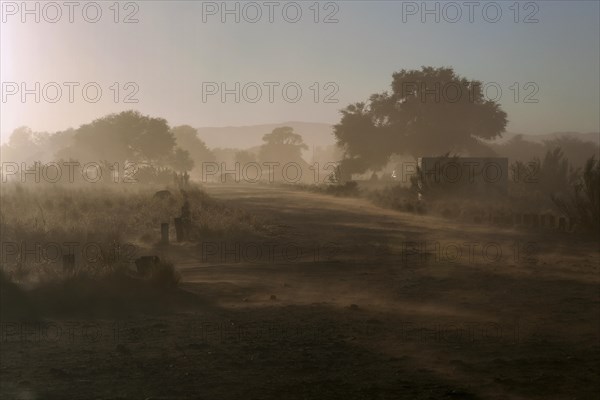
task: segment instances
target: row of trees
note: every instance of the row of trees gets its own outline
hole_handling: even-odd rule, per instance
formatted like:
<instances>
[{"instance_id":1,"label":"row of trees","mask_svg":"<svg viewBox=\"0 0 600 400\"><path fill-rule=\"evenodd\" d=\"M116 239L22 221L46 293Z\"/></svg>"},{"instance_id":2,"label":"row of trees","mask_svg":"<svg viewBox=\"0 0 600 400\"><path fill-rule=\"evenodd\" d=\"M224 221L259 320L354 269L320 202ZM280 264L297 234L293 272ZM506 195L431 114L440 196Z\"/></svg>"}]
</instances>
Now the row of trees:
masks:
<instances>
[{"instance_id":1,"label":"row of trees","mask_svg":"<svg viewBox=\"0 0 600 400\"><path fill-rule=\"evenodd\" d=\"M50 134L45 132L34 132L26 126L15 130L6 145L2 146L2 160L28 163L71 160L82 162L95 162L105 165L134 163L140 166L135 179L144 182L171 182L174 173L185 174L195 168L201 168L204 162L223 161L217 159L218 151L212 152L199 137L196 129L188 125L170 127L165 119L147 116L135 111L127 111L116 114L111 114L97 119L78 128ZM264 135L262 145L253 151L235 151L234 161L244 164L252 162L295 162L305 164L300 153L308 148L301 136L288 127L280 127Z\"/></svg>"},{"instance_id":2,"label":"row of trees","mask_svg":"<svg viewBox=\"0 0 600 400\"><path fill-rule=\"evenodd\" d=\"M498 155L524 162L534 156L541 157L549 149L561 147L569 159L582 166L585 158L580 155L590 152L589 144L566 138L543 144L525 141L522 137L516 137L504 144L489 144L484 141L500 137L507 124L507 115L496 102L487 100L482 92L482 82L468 80L456 74L452 68L423 67L419 70L402 70L393 74L390 92L372 94L368 101L352 104L341 110L341 119L333 131L338 147L343 153L339 159L327 161L340 161L340 181L350 180L352 174L381 170L399 157L416 157L448 154L487 156ZM122 162L126 160L152 166L155 170L145 172L157 174L166 169L182 173L201 168L202 163L211 161L247 163L254 162L295 162L306 165L300 154L308 148L300 136L289 127L282 127L264 135L262 145L252 149L209 149L192 126L186 125L171 128L165 119L146 116L134 111L128 111L117 114L110 114L77 128L55 133L36 133L25 127L15 130L7 145L2 146L3 160L27 161L64 160Z\"/></svg>"},{"instance_id":3,"label":"row of trees","mask_svg":"<svg viewBox=\"0 0 600 400\"><path fill-rule=\"evenodd\" d=\"M181 173L191 170L195 162L202 160L210 160L212 155L206 146L195 134L195 130L188 126L170 127L165 119L147 116L135 111L127 111L117 114L111 114L95 120L78 128L50 134L46 132L33 132L29 127L20 127L13 132L7 144L2 146L2 160L31 163L37 161L45 162L60 160L74 160L82 162L103 162L108 164L132 162L157 168L168 168Z\"/></svg>"}]
</instances>

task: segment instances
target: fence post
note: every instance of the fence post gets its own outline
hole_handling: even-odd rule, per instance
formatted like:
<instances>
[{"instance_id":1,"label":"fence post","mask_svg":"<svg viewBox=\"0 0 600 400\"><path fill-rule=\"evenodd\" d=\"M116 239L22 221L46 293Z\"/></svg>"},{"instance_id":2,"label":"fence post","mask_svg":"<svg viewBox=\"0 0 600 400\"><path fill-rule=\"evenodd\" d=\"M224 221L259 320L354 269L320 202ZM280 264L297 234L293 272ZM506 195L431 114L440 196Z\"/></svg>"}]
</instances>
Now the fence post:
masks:
<instances>
[{"instance_id":1,"label":"fence post","mask_svg":"<svg viewBox=\"0 0 600 400\"><path fill-rule=\"evenodd\" d=\"M182 242L184 239L184 233L183 229L182 218L178 217L174 218L174 219L176 234L176 238L177 242Z\"/></svg>"},{"instance_id":2,"label":"fence post","mask_svg":"<svg viewBox=\"0 0 600 400\"><path fill-rule=\"evenodd\" d=\"M63 271L71 273L74 272L75 266L75 255L73 254L67 254L63 255Z\"/></svg>"},{"instance_id":3,"label":"fence post","mask_svg":"<svg viewBox=\"0 0 600 400\"><path fill-rule=\"evenodd\" d=\"M165 244L169 244L169 223L161 223L161 243Z\"/></svg>"},{"instance_id":4,"label":"fence post","mask_svg":"<svg viewBox=\"0 0 600 400\"><path fill-rule=\"evenodd\" d=\"M553 229L556 227L556 223L555 216L551 214L549 214L548 217L548 223L550 228Z\"/></svg>"},{"instance_id":5,"label":"fence post","mask_svg":"<svg viewBox=\"0 0 600 400\"><path fill-rule=\"evenodd\" d=\"M560 217L559 220L558 230L561 232L565 232L566 228L566 219L564 217Z\"/></svg>"}]
</instances>

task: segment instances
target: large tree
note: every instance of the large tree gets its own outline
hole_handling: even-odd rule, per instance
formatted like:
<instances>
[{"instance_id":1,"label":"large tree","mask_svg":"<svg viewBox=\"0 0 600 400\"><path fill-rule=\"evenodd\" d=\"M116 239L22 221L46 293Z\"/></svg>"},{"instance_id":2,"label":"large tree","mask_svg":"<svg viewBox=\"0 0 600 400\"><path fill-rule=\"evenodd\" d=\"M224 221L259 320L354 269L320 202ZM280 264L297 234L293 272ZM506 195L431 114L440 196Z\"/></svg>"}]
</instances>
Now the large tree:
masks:
<instances>
[{"instance_id":1,"label":"large tree","mask_svg":"<svg viewBox=\"0 0 600 400\"><path fill-rule=\"evenodd\" d=\"M186 150L180 149L182 148L177 147L174 151L170 157L169 162L169 166L175 171L180 173L184 173L192 170L194 166L194 160L190 157L190 153Z\"/></svg>"},{"instance_id":2,"label":"large tree","mask_svg":"<svg viewBox=\"0 0 600 400\"><path fill-rule=\"evenodd\" d=\"M190 157L198 167L201 166L203 162L214 161L215 157L211 150L206 146L205 142L201 140L196 129L188 125L182 125L173 128L172 132L176 140L177 146L189 152Z\"/></svg>"},{"instance_id":3,"label":"large tree","mask_svg":"<svg viewBox=\"0 0 600 400\"><path fill-rule=\"evenodd\" d=\"M301 156L302 151L309 148L303 141L302 136L294 132L293 128L285 126L276 128L270 133L263 135L264 144L260 147L259 154L260 161L265 162L278 162L283 163L292 161L295 162L304 163Z\"/></svg>"},{"instance_id":4,"label":"large tree","mask_svg":"<svg viewBox=\"0 0 600 400\"><path fill-rule=\"evenodd\" d=\"M143 115L135 111L127 111L117 114L111 114L95 120L80 127L74 137L74 144L69 152L72 157L78 159L84 159L119 161L127 160L131 161L146 162L159 165L165 162L171 155L175 146L175 139L166 120Z\"/></svg>"},{"instance_id":5,"label":"large tree","mask_svg":"<svg viewBox=\"0 0 600 400\"><path fill-rule=\"evenodd\" d=\"M378 170L384 166L392 154L406 154L415 157L453 153L476 153L484 148L478 139L492 139L500 135L505 129L507 121L506 114L498 104L485 98L482 89L482 84L477 81L470 81L456 74L452 68L443 68L422 67L422 70L402 70L393 74L392 91L372 95L368 102L352 104L341 111L342 115L341 121L333 128L338 145L344 149L345 157L343 165L352 172L363 172L368 169Z\"/></svg>"}]
</instances>

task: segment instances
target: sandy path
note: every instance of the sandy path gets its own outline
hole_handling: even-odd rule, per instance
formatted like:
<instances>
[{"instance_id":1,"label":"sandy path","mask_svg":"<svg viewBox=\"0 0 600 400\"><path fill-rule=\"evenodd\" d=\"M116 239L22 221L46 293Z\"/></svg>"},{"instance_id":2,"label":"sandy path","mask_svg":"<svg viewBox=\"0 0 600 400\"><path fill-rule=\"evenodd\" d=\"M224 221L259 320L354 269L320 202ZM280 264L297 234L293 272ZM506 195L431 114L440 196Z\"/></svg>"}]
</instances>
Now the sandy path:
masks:
<instances>
[{"instance_id":1,"label":"sandy path","mask_svg":"<svg viewBox=\"0 0 600 400\"><path fill-rule=\"evenodd\" d=\"M600 333L599 253L596 243L582 243L572 237L456 223L448 220L381 209L362 200L338 198L275 188L240 186L213 186L206 189L214 197L251 212L279 227L272 237L252 243L214 243L204 252L172 245L172 253L183 276L182 287L198 295L201 306L168 314L135 316L119 321L92 321L104 335L96 339L74 335L51 341L2 341L0 398L24 398L296 399L596 399L600 391ZM88 321L57 321L63 327Z\"/></svg>"}]
</instances>

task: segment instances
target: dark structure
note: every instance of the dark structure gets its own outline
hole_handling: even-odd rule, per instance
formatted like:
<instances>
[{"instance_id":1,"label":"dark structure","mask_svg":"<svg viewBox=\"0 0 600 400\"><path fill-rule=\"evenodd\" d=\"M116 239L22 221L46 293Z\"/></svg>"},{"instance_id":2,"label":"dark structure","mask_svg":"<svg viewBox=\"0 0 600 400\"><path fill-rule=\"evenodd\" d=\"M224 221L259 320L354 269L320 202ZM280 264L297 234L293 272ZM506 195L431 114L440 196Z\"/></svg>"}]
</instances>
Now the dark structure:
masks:
<instances>
[{"instance_id":1,"label":"dark structure","mask_svg":"<svg viewBox=\"0 0 600 400\"><path fill-rule=\"evenodd\" d=\"M140 276L148 276L152 270L160 263L160 258L156 256L143 256L138 258L135 262L137 271Z\"/></svg>"}]
</instances>

